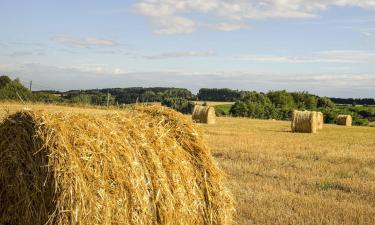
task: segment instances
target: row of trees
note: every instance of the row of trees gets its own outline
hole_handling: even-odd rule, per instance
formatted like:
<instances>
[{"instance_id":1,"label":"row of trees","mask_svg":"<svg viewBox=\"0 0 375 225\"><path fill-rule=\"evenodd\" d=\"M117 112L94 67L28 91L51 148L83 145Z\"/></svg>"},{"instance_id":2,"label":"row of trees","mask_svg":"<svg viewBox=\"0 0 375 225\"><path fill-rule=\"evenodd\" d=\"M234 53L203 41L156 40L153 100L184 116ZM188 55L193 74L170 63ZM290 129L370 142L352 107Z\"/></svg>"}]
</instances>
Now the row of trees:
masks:
<instances>
[{"instance_id":1,"label":"row of trees","mask_svg":"<svg viewBox=\"0 0 375 225\"><path fill-rule=\"evenodd\" d=\"M115 105L149 102L161 102L162 104L184 113L191 113L194 104L189 100L193 100L195 96L188 89L176 88L164 88L162 87L146 88L139 87L129 88L93 89L89 90L75 90L64 92L52 91L42 91L32 92L21 84L21 82L17 79L13 80L6 76L0 76L0 100L11 100L34 101L49 103L59 103L89 105Z\"/></svg>"},{"instance_id":2,"label":"row of trees","mask_svg":"<svg viewBox=\"0 0 375 225\"><path fill-rule=\"evenodd\" d=\"M235 90L230 89L226 88L219 89L215 88L204 88L200 89L197 95L197 98L202 101L235 101L240 99L241 95L241 91Z\"/></svg>"},{"instance_id":3,"label":"row of trees","mask_svg":"<svg viewBox=\"0 0 375 225\"><path fill-rule=\"evenodd\" d=\"M247 117L263 119L267 119L290 120L294 109L304 110L317 110L322 111L325 115L325 122L330 123L335 122L337 114L351 114L354 120L354 124L360 125L364 125L368 124L368 120L375 121L375 109L370 107L338 106L329 98L325 97L321 97L304 92L271 91L267 93L251 91L240 91L228 89L200 89L198 95L194 96L189 90L180 88L163 88L159 87L151 88L143 88L139 87L129 88L94 89L90 90L75 90L64 92L48 91L32 92L22 85L18 79L13 80L6 76L0 76L0 100L18 100L57 103L97 105L110 105L129 104L139 102L160 102L164 105L172 108L183 113L191 113L192 109L194 105L191 100L199 99L205 101L235 101L235 103L229 110L218 110L218 115L227 115L238 117Z\"/></svg>"},{"instance_id":4,"label":"row of trees","mask_svg":"<svg viewBox=\"0 0 375 225\"><path fill-rule=\"evenodd\" d=\"M109 104L130 104L138 102L160 102L167 98L176 98L187 99L189 100L194 98L194 96L189 90L180 88L167 88L157 87L151 88L134 87L130 88L114 88L102 89L80 90L73 90L61 93L62 99L74 102L80 101L86 103L97 105L103 105L107 104L107 99L109 102Z\"/></svg>"},{"instance_id":5,"label":"row of trees","mask_svg":"<svg viewBox=\"0 0 375 225\"><path fill-rule=\"evenodd\" d=\"M223 88L201 88L197 94L197 98L202 101L237 101L242 99L243 95L247 95L247 91L231 90L233 89ZM357 105L375 105L375 99L371 98L361 98L363 99L357 98L330 98L331 101L336 104Z\"/></svg>"},{"instance_id":6,"label":"row of trees","mask_svg":"<svg viewBox=\"0 0 375 225\"><path fill-rule=\"evenodd\" d=\"M331 100L337 104L354 105L375 105L375 99L371 98L362 98L364 99L356 98L346 98L348 99L340 98L331 98Z\"/></svg>"},{"instance_id":7,"label":"row of trees","mask_svg":"<svg viewBox=\"0 0 375 225\"><path fill-rule=\"evenodd\" d=\"M353 116L353 123L356 125L368 125L369 122L366 116L372 116L372 113L365 110L358 110L354 107L336 107L335 103L326 97L321 97L310 94L307 92L293 92L291 93L284 90L282 91L271 91L266 94L264 93L250 92L242 93L241 99L237 101L232 107L230 111L230 116L241 117L247 117L263 119L291 120L292 114L294 109L303 110L313 110L322 111L325 116L325 123L332 123L336 122L337 115L342 114L349 114Z\"/></svg>"}]
</instances>

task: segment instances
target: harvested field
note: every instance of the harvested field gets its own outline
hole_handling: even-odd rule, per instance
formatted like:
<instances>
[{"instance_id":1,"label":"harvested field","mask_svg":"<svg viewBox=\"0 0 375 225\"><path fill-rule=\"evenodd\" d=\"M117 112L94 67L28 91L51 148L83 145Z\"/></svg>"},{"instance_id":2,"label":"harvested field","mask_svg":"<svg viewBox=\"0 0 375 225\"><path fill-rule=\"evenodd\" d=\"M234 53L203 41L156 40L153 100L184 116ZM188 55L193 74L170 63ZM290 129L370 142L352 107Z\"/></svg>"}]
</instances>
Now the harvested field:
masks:
<instances>
[{"instance_id":1,"label":"harvested field","mask_svg":"<svg viewBox=\"0 0 375 225\"><path fill-rule=\"evenodd\" d=\"M325 125L323 130L314 135L290 132L290 122L231 118L217 118L217 125L202 125L206 131L206 137L219 164L228 175L231 189L237 203L235 221L239 224L275 225L296 224L314 225L318 224L331 225L375 225L375 128L367 127L346 127L334 125Z\"/></svg>"},{"instance_id":2,"label":"harvested field","mask_svg":"<svg viewBox=\"0 0 375 225\"><path fill-rule=\"evenodd\" d=\"M217 118L217 125L200 125L205 132L205 138L213 149L213 154L219 165L227 175L228 185L234 196L236 203L235 224L282 225L286 224L313 225L319 224L330 225L375 225L375 128L367 127L348 127L325 124L324 129L315 135L290 132L290 122L233 118ZM108 110L88 109L65 107L59 107L59 111L90 111L100 114ZM10 112L24 107L19 105L10 105ZM34 106L34 108L43 108L51 109L55 106ZM0 110L0 114L4 114L4 110ZM192 116L186 116L189 120Z\"/></svg>"}]
</instances>

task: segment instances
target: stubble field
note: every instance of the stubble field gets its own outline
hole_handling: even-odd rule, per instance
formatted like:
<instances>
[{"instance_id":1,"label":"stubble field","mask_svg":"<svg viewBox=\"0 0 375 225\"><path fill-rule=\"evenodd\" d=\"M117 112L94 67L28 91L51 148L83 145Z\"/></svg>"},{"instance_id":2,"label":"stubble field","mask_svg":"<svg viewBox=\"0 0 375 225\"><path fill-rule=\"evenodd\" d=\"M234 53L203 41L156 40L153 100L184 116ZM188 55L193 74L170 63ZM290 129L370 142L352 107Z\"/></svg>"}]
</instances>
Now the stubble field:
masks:
<instances>
[{"instance_id":1,"label":"stubble field","mask_svg":"<svg viewBox=\"0 0 375 225\"><path fill-rule=\"evenodd\" d=\"M203 125L208 143L213 149L213 153L222 169L227 173L229 186L237 202L236 224L325 224L329 225L342 224L375 224L375 129L366 127L345 127L327 124L319 134L296 134L290 132L290 123L282 121L257 120L234 118L218 118L217 125Z\"/></svg>"},{"instance_id":2,"label":"stubble field","mask_svg":"<svg viewBox=\"0 0 375 225\"><path fill-rule=\"evenodd\" d=\"M258 120L235 118L218 118L216 125L201 125L208 143L212 148L213 154L219 165L227 175L228 185L231 190L236 201L236 207L235 224L294 224L320 224L333 225L346 224L361 225L375 225L375 128L365 127L344 127L333 125L326 125L323 131L317 134L295 134L290 132L290 123L282 121ZM86 108L37 105L31 105L33 109L45 109L65 111L76 110L84 111L97 109ZM1 103L0 117L26 107L25 105Z\"/></svg>"}]
</instances>

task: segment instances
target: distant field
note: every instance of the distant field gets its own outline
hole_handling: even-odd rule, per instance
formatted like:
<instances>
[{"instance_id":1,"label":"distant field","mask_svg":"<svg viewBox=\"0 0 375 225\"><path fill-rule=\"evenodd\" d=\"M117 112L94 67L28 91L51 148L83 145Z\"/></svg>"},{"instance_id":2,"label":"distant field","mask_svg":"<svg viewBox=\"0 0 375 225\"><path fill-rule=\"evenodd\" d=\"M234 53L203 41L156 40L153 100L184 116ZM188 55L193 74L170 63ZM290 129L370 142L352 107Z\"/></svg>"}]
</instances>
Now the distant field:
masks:
<instances>
[{"instance_id":1,"label":"distant field","mask_svg":"<svg viewBox=\"0 0 375 225\"><path fill-rule=\"evenodd\" d=\"M213 149L213 153L219 164L228 175L229 185L237 201L237 209L236 220L237 224L284 224L322 224L331 225L352 224L371 225L375 224L375 129L367 127L344 127L333 125L327 125L322 132L315 134L295 134L290 132L290 122L228 118L218 118L217 125L203 125L208 142Z\"/></svg>"},{"instance_id":2,"label":"distant field","mask_svg":"<svg viewBox=\"0 0 375 225\"><path fill-rule=\"evenodd\" d=\"M236 200L236 224L282 225L289 224L295 225L300 224L313 225L317 224L332 225L375 225L375 128L365 127L344 127L333 125L326 125L323 131L317 134L295 134L290 132L290 123L282 121L258 120L235 118L217 118L217 125L200 125L205 132L205 138L213 150L213 154L219 165L227 175L228 185ZM93 111L98 114L107 111L89 108L37 105L28 105L35 110L46 109L65 111ZM26 107L22 105L12 104L0 104L0 119L7 114Z\"/></svg>"},{"instance_id":3,"label":"distant field","mask_svg":"<svg viewBox=\"0 0 375 225\"><path fill-rule=\"evenodd\" d=\"M193 101L194 103L199 104L204 104L202 103L206 102L208 106L212 106L225 105L232 105L235 103L233 102L221 102L205 101Z\"/></svg>"}]
</instances>

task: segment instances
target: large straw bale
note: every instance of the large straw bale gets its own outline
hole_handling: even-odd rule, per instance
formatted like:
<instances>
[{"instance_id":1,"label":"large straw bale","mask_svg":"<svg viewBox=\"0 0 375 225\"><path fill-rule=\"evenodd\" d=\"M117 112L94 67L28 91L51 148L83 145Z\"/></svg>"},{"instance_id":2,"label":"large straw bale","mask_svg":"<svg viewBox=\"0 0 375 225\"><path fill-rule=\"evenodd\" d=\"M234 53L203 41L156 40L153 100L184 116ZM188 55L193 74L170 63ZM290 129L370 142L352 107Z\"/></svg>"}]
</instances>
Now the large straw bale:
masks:
<instances>
[{"instance_id":1,"label":"large straw bale","mask_svg":"<svg viewBox=\"0 0 375 225\"><path fill-rule=\"evenodd\" d=\"M318 127L318 130L322 130L323 128L324 120L324 116L322 112L317 112Z\"/></svg>"},{"instance_id":2,"label":"large straw bale","mask_svg":"<svg viewBox=\"0 0 375 225\"><path fill-rule=\"evenodd\" d=\"M318 128L318 121L317 112L313 111L299 111L295 110L293 113L292 124L291 123L292 132L309 133L316 133Z\"/></svg>"},{"instance_id":3,"label":"large straw bale","mask_svg":"<svg viewBox=\"0 0 375 225\"><path fill-rule=\"evenodd\" d=\"M337 118L337 125L350 126L352 126L352 116L350 115L338 115Z\"/></svg>"},{"instance_id":4,"label":"large straw bale","mask_svg":"<svg viewBox=\"0 0 375 225\"><path fill-rule=\"evenodd\" d=\"M200 131L181 114L160 106L138 106L131 110L102 112L98 113L35 111L22 111L7 117L0 125L0 224L31 224L35 225L52 224L56 225L79 224L83 225L100 224L130 224L134 225L151 224L207 224L222 225L231 224L233 207L231 198L223 183L223 175L214 161L208 148L201 138Z\"/></svg>"},{"instance_id":5,"label":"large straw bale","mask_svg":"<svg viewBox=\"0 0 375 225\"><path fill-rule=\"evenodd\" d=\"M193 111L192 116L192 120L195 122L200 123L215 124L216 122L216 116L214 107L207 106L195 105Z\"/></svg>"}]
</instances>

